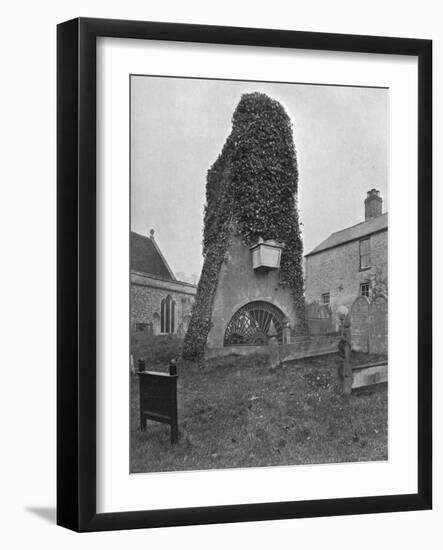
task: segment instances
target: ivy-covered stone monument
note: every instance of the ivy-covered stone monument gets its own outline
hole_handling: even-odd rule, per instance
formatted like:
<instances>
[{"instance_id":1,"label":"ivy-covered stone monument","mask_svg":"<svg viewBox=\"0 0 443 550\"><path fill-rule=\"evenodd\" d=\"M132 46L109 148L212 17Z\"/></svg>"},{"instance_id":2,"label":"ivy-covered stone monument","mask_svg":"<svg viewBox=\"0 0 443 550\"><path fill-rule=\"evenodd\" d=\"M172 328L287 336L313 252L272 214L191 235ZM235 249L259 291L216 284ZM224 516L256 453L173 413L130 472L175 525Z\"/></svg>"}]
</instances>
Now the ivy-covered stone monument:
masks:
<instances>
[{"instance_id":1,"label":"ivy-covered stone monument","mask_svg":"<svg viewBox=\"0 0 443 550\"><path fill-rule=\"evenodd\" d=\"M231 132L219 156L207 174L203 248L204 262L191 318L185 338L183 353L185 359L201 359L205 356L249 352L267 344L270 328L280 343L287 341L290 335L305 332L305 322L303 282L303 251L297 206L298 172L291 121L281 104L261 92L243 95L233 115Z\"/></svg>"}]
</instances>

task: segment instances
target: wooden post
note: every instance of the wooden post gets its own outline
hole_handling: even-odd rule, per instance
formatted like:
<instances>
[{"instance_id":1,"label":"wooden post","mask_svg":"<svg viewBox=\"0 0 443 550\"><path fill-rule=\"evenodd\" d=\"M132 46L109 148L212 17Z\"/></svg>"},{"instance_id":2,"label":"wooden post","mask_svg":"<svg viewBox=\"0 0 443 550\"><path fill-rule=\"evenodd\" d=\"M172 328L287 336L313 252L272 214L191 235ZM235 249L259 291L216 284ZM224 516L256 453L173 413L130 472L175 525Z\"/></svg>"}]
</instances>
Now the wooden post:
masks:
<instances>
[{"instance_id":1,"label":"wooden post","mask_svg":"<svg viewBox=\"0 0 443 550\"><path fill-rule=\"evenodd\" d=\"M177 367L175 359L171 359L169 366L169 374L173 380L171 415L171 444L176 444L178 441L178 426L177 387Z\"/></svg>"},{"instance_id":2,"label":"wooden post","mask_svg":"<svg viewBox=\"0 0 443 550\"><path fill-rule=\"evenodd\" d=\"M341 359L341 363L339 367L339 377L341 381L342 389L343 394L348 395L351 393L353 378L353 374L351 364L351 337L350 318L349 313L340 317L340 340L338 346L339 355Z\"/></svg>"},{"instance_id":3,"label":"wooden post","mask_svg":"<svg viewBox=\"0 0 443 550\"><path fill-rule=\"evenodd\" d=\"M277 338L277 332L274 324L272 319L269 326L268 334L269 342L268 340L269 350L269 354L270 370L274 372L280 364L280 360L279 345Z\"/></svg>"},{"instance_id":4,"label":"wooden post","mask_svg":"<svg viewBox=\"0 0 443 550\"><path fill-rule=\"evenodd\" d=\"M146 368L145 361L146 360L140 359L138 361L138 372L144 372Z\"/></svg>"},{"instance_id":5,"label":"wooden post","mask_svg":"<svg viewBox=\"0 0 443 550\"><path fill-rule=\"evenodd\" d=\"M171 359L169 366L169 373L172 377L173 376L177 375L177 368L176 361L175 359Z\"/></svg>"}]
</instances>

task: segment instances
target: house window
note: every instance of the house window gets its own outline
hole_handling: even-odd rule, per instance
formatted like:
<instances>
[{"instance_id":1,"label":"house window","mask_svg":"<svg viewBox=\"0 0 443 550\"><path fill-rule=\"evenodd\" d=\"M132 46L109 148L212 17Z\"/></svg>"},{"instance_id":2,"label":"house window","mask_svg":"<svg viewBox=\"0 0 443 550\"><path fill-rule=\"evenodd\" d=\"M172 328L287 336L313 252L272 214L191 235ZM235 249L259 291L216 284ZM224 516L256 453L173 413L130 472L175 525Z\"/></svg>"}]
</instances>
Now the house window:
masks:
<instances>
[{"instance_id":1,"label":"house window","mask_svg":"<svg viewBox=\"0 0 443 550\"><path fill-rule=\"evenodd\" d=\"M323 293L321 297L321 301L323 305L329 305L330 303L330 294L328 291L327 293Z\"/></svg>"},{"instance_id":2,"label":"house window","mask_svg":"<svg viewBox=\"0 0 443 550\"><path fill-rule=\"evenodd\" d=\"M368 282L366 282L360 284L360 295L362 296L366 296L364 297L369 298L370 291Z\"/></svg>"},{"instance_id":3,"label":"house window","mask_svg":"<svg viewBox=\"0 0 443 550\"><path fill-rule=\"evenodd\" d=\"M360 263L360 269L366 269L370 267L370 238L366 238L359 241Z\"/></svg>"},{"instance_id":4,"label":"house window","mask_svg":"<svg viewBox=\"0 0 443 550\"><path fill-rule=\"evenodd\" d=\"M161 333L175 333L175 311L176 307L175 300L174 302L169 294L167 298L163 299L161 303Z\"/></svg>"}]
</instances>

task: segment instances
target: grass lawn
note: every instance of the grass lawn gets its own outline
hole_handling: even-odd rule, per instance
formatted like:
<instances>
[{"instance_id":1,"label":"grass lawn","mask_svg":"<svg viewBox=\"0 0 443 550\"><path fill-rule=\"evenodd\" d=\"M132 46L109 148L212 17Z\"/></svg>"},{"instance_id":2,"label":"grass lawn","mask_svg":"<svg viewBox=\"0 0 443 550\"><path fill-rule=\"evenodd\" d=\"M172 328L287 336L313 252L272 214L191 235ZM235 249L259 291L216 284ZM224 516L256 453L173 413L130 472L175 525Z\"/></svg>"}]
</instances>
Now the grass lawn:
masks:
<instances>
[{"instance_id":1,"label":"grass lawn","mask_svg":"<svg viewBox=\"0 0 443 550\"><path fill-rule=\"evenodd\" d=\"M184 470L358 461L387 460L387 384L354 390L349 398L342 396L338 390L336 357L332 356L308 360L269 372L266 358L260 356L230 357L212 361L201 367L192 363L179 363L178 371L179 443L171 447L169 426L148 421L147 431L140 431L139 414L138 376L131 374L131 472ZM163 343L163 365L167 365L167 354L179 350L179 342ZM157 350L154 355L159 367L161 355ZM155 370L147 358L147 365L150 370ZM354 357L354 361L362 361L361 357Z\"/></svg>"}]
</instances>

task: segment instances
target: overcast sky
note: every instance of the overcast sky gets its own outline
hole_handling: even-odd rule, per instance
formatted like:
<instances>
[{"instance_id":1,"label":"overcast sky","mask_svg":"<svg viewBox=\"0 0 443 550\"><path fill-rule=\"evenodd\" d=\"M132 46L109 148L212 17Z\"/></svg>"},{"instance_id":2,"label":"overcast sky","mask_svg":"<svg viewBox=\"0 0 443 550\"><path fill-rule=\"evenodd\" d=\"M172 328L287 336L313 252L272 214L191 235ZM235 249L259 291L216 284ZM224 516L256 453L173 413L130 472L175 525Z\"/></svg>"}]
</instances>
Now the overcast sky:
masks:
<instances>
[{"instance_id":1,"label":"overcast sky","mask_svg":"<svg viewBox=\"0 0 443 550\"><path fill-rule=\"evenodd\" d=\"M201 253L206 174L208 169L216 159L231 129L232 115L243 93L264 92L281 103L292 120L299 171L299 205L304 252L308 252L331 233L364 220L364 199L368 190L374 187L381 191L384 211L388 211L387 177L388 173L388 90L383 89L233 81L133 76L131 82L131 229L146 236L153 227L157 241L174 273L200 274L203 259Z\"/></svg>"}]
</instances>

